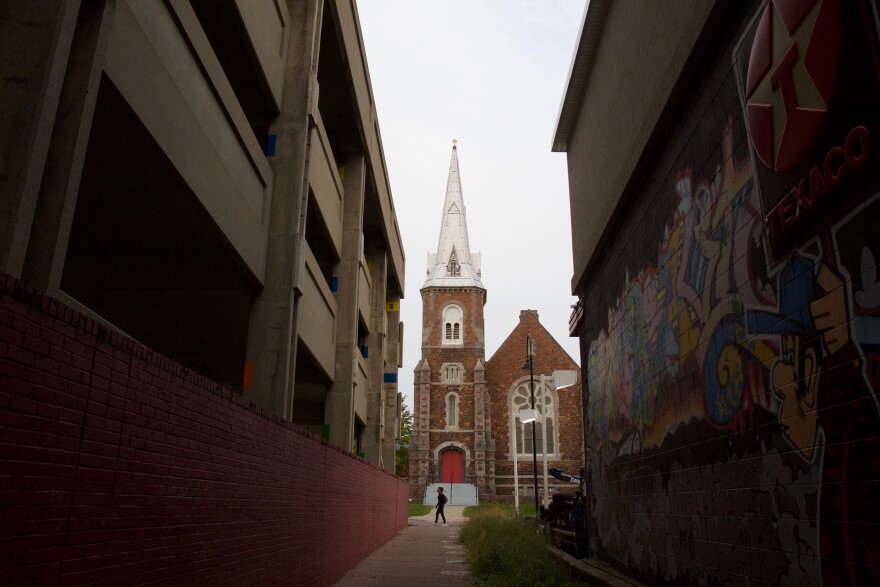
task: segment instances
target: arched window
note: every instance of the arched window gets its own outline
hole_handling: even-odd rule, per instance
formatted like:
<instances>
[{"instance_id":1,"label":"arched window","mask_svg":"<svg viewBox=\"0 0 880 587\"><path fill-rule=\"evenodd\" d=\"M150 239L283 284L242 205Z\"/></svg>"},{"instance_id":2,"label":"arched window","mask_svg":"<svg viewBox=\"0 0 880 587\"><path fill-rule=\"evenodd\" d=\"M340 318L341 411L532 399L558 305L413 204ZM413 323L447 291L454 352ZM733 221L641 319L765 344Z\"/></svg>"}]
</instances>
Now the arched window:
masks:
<instances>
[{"instance_id":1,"label":"arched window","mask_svg":"<svg viewBox=\"0 0 880 587\"><path fill-rule=\"evenodd\" d=\"M456 393L449 393L446 397L446 429L453 429L458 428L458 397Z\"/></svg>"},{"instance_id":2,"label":"arched window","mask_svg":"<svg viewBox=\"0 0 880 587\"><path fill-rule=\"evenodd\" d=\"M443 345L461 345L463 341L462 332L463 312L460 306L454 304L450 304L443 309L442 314L442 322L445 326L444 330Z\"/></svg>"},{"instance_id":3,"label":"arched window","mask_svg":"<svg viewBox=\"0 0 880 587\"><path fill-rule=\"evenodd\" d=\"M527 380L515 386L510 395L509 409L514 413L514 429L509 437L514 441L511 451L519 455L531 455L534 439L532 435L532 423L522 424L520 417L520 410L531 408L530 382ZM552 393L548 390L545 396L539 381L535 381L535 408L540 415L542 395L544 395L544 420L546 420L546 454L551 455L556 453L555 431L556 413L556 404ZM542 438L543 423L540 418L535 424L535 435L537 437L536 454L544 454L544 444Z\"/></svg>"}]
</instances>

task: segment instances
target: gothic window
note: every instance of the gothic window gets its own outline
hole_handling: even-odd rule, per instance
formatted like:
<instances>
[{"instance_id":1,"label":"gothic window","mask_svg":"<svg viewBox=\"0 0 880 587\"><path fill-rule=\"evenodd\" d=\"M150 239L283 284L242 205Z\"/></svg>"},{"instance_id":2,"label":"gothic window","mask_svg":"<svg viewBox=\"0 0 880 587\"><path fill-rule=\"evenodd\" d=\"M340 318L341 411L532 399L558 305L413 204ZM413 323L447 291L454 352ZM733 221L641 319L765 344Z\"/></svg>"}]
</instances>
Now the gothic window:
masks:
<instances>
[{"instance_id":1,"label":"gothic window","mask_svg":"<svg viewBox=\"0 0 880 587\"><path fill-rule=\"evenodd\" d=\"M458 428L458 397L456 393L451 393L446 396L446 429L453 429Z\"/></svg>"},{"instance_id":2,"label":"gothic window","mask_svg":"<svg viewBox=\"0 0 880 587\"><path fill-rule=\"evenodd\" d=\"M509 406L514 415L514 429L510 438L515 439L511 451L519 455L531 455L533 448L532 423L522 424L519 410L531 408L530 382L526 380L515 387L511 394ZM556 406L552 392L547 391L546 396L539 382L535 381L535 409L541 414L542 395L544 398L544 410L546 425L546 454L551 455L556 454L555 429L555 422L557 421ZM543 431L543 424L540 418L535 424L535 435L537 437L536 454L544 454Z\"/></svg>"},{"instance_id":3,"label":"gothic window","mask_svg":"<svg viewBox=\"0 0 880 587\"><path fill-rule=\"evenodd\" d=\"M444 308L442 314L442 322L444 325L444 335L442 345L462 345L462 333L463 311L459 306L452 304Z\"/></svg>"}]
</instances>

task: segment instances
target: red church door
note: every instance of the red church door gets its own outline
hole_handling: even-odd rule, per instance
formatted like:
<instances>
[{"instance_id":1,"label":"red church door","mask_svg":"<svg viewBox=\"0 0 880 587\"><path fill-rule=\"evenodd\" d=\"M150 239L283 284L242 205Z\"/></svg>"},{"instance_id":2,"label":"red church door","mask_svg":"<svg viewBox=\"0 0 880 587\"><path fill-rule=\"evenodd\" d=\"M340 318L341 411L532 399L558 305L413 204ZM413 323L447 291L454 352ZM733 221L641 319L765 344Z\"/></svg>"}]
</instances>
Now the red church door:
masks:
<instances>
[{"instance_id":1,"label":"red church door","mask_svg":"<svg viewBox=\"0 0 880 587\"><path fill-rule=\"evenodd\" d=\"M453 449L449 449L441 453L441 465L440 469L441 477L440 481L443 483L463 483L463 456L461 451Z\"/></svg>"}]
</instances>

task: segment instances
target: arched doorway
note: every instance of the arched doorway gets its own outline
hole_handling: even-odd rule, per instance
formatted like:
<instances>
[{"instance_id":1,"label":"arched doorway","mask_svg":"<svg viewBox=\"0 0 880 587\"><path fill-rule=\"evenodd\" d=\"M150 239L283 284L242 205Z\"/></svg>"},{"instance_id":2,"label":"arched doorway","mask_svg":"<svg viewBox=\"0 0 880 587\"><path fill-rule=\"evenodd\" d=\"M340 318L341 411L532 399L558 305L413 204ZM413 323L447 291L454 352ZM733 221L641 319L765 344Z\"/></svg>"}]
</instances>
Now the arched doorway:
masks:
<instances>
[{"instance_id":1,"label":"arched doorway","mask_svg":"<svg viewBox=\"0 0 880 587\"><path fill-rule=\"evenodd\" d=\"M440 483L460 483L464 482L464 460L462 451L458 449L447 449L440 453Z\"/></svg>"}]
</instances>

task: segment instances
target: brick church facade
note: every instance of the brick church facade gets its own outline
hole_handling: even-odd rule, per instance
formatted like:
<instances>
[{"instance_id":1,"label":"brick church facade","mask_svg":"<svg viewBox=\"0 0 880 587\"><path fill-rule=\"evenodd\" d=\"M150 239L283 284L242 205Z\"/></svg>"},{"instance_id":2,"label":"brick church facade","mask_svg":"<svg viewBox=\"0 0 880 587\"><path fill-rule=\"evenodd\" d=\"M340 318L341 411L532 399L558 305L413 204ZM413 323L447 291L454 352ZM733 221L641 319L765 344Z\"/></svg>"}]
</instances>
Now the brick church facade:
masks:
<instances>
[{"instance_id":1,"label":"brick church facade","mask_svg":"<svg viewBox=\"0 0 880 587\"><path fill-rule=\"evenodd\" d=\"M432 483L467 483L475 485L480 500L512 500L517 484L521 496L534 496L532 425L520 423L519 409L531 407L530 385L533 380L536 407L540 411L543 394L546 416L535 428L539 491L543 491L544 429L546 425L546 466L577 475L584 463L582 404L579 367L541 324L536 310L522 310L519 323L487 362L485 357L484 310L488 293L482 282L480 255L470 251L459 172L457 149L453 147L437 252L428 255L428 276L421 290L423 303L422 354L414 373L413 435L410 446L410 497L421 498ZM551 376L556 369L576 371L576 384L570 388L555 390ZM549 477L549 492L575 491L578 487ZM532 371L525 367L528 336L532 342ZM518 468L519 484L514 481L514 461Z\"/></svg>"}]
</instances>

